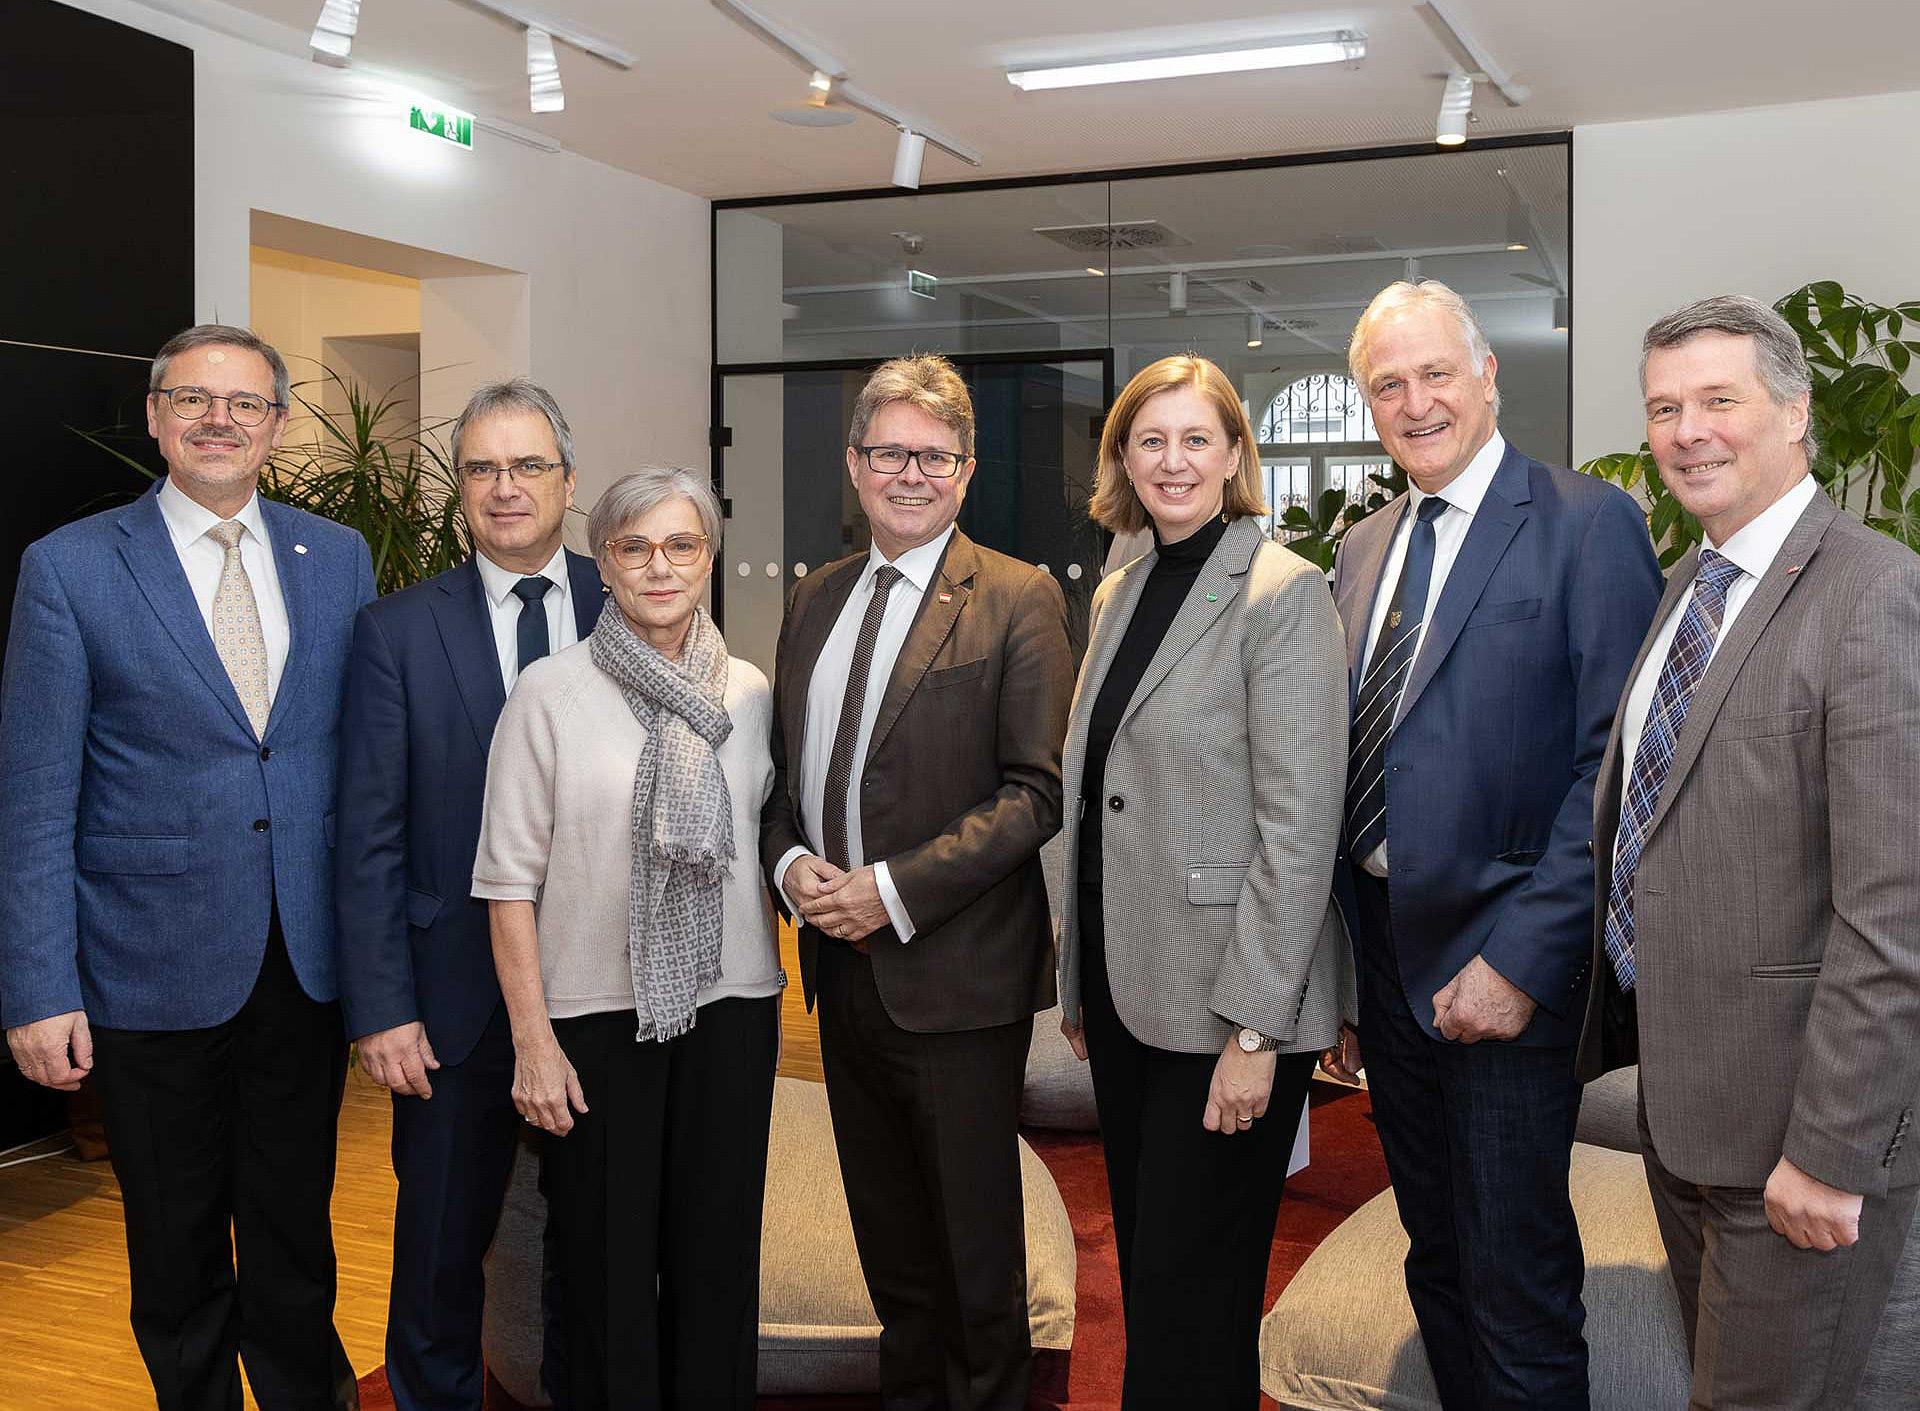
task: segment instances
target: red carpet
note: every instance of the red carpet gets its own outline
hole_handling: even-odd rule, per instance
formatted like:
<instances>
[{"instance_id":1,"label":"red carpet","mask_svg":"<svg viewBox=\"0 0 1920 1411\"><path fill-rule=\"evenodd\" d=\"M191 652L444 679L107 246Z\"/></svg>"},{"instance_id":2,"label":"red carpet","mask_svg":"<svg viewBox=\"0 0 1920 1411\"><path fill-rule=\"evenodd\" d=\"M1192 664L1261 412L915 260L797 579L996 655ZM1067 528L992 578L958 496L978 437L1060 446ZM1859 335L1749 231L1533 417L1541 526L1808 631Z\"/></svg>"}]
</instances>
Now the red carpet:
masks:
<instances>
[{"instance_id":1,"label":"red carpet","mask_svg":"<svg viewBox=\"0 0 1920 1411\"><path fill-rule=\"evenodd\" d=\"M1067 1399L1035 1402L1066 1411L1110 1411L1118 1406L1125 1348L1112 1222L1101 1150L1096 1135L1030 1131L1023 1134L1048 1167L1058 1185L1075 1231L1078 1259L1076 1328ZM1311 1162L1288 1184L1273 1242L1267 1293L1269 1306L1319 1242L1357 1208L1388 1185L1366 1095L1315 1082L1312 1086ZM768 1397L760 1399L759 1411L878 1411L877 1397ZM362 1411L391 1411L392 1401L381 1369L361 1380ZM490 1382L487 1411L524 1411ZM1039 1368L1039 1382L1055 1381L1046 1391L1058 1397L1056 1368Z\"/></svg>"}]
</instances>

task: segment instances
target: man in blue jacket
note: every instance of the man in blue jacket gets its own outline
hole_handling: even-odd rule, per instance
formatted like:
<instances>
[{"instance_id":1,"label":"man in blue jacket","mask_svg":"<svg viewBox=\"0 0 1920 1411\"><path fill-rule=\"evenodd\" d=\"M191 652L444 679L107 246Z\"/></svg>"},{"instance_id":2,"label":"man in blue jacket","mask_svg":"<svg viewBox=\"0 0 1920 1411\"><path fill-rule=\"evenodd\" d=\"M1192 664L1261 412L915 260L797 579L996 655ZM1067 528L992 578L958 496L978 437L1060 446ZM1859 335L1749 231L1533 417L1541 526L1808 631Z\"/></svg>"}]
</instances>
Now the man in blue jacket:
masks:
<instances>
[{"instance_id":1,"label":"man in blue jacket","mask_svg":"<svg viewBox=\"0 0 1920 1411\"><path fill-rule=\"evenodd\" d=\"M288 371L276 351L244 329L202 324L173 337L153 361L146 417L169 471L153 494L55 531L23 554L0 696L0 846L13 874L0 895L0 1013L15 1062L30 1080L67 1090L94 1073L123 1199L131 1276L131 1322L162 1411L228 1411L242 1404L237 1353L262 1411L329 1407L354 1396L332 1325L336 1273L329 1212L346 1047L336 995L331 855L339 694L354 613L375 592L368 547L355 532L257 495L260 470L287 431Z\"/></svg>"},{"instance_id":2,"label":"man in blue jacket","mask_svg":"<svg viewBox=\"0 0 1920 1411\"><path fill-rule=\"evenodd\" d=\"M1336 881L1361 977L1359 1043L1400 1216L1411 1240L1406 1282L1443 1405L1450 1411L1583 1411L1589 1403L1582 1289L1584 1260L1567 1188L1579 1094L1573 1063L1589 981L1593 897L1592 794L1617 700L1663 587L1641 510L1619 488L1529 459L1499 436L1496 361L1472 312L1453 290L1431 281L1389 285L1363 313L1349 360L1385 448L1410 477L1410 492L1348 533L1336 564L1335 594L1347 636L1353 709L1345 832ZM1358 1063L1345 1042L1328 1066L1350 1070Z\"/></svg>"},{"instance_id":3,"label":"man in blue jacket","mask_svg":"<svg viewBox=\"0 0 1920 1411\"><path fill-rule=\"evenodd\" d=\"M367 606L355 624L343 719L336 890L344 1015L365 1071L394 1093L392 1156L399 1185L386 1346L388 1379L399 1411L481 1411L483 1389L481 1352L482 1262L497 1222L521 1124L513 1104L514 1049L492 956L486 903L470 897L491 737L506 696L527 664L588 637L605 601L594 560L563 548L561 527L575 490L572 431L549 392L520 379L477 389L453 427L452 450L475 554L461 566Z\"/></svg>"}]
</instances>

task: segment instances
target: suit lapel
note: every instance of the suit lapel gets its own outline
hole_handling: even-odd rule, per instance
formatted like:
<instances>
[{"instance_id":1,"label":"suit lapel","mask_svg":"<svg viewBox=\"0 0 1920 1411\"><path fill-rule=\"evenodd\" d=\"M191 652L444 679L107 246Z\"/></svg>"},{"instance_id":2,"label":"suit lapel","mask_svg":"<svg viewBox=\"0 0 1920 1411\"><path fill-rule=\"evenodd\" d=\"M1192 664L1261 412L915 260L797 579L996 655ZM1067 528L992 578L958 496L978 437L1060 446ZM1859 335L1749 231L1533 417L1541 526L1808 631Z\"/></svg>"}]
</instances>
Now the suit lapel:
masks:
<instances>
[{"instance_id":1,"label":"suit lapel","mask_svg":"<svg viewBox=\"0 0 1920 1411\"><path fill-rule=\"evenodd\" d=\"M121 555L157 618L209 689L223 703L239 727L251 737L254 732L230 678L217 653L174 546L158 502L157 488L127 509L118 522L124 536Z\"/></svg>"},{"instance_id":2,"label":"suit lapel","mask_svg":"<svg viewBox=\"0 0 1920 1411\"><path fill-rule=\"evenodd\" d=\"M979 555L972 541L956 528L933 575L898 654L874 724L865 760L872 761L952 630L971 593Z\"/></svg>"},{"instance_id":3,"label":"suit lapel","mask_svg":"<svg viewBox=\"0 0 1920 1411\"><path fill-rule=\"evenodd\" d=\"M593 633L610 592L601 580L595 561L590 557L567 550L565 556L569 577L569 592L575 619L578 640L585 641Z\"/></svg>"},{"instance_id":4,"label":"suit lapel","mask_svg":"<svg viewBox=\"0 0 1920 1411\"><path fill-rule=\"evenodd\" d=\"M1525 506L1530 500L1529 459L1510 444L1473 518L1466 537L1445 582L1423 636L1400 706L1400 718L1405 720L1453 646L1512 539L1528 516Z\"/></svg>"},{"instance_id":5,"label":"suit lapel","mask_svg":"<svg viewBox=\"0 0 1920 1411\"><path fill-rule=\"evenodd\" d=\"M1805 565L1812 557L1839 510L1824 493L1816 493L1716 650L1708 668L1697 687L1676 742L1675 755L1647 830L1649 837L1659 827L1694 763L1698 760L1712 722L1725 701L1736 676L1770 620L1800 578ZM1690 592L1697 554L1687 558L1684 588ZM1683 576L1677 570L1673 578L1679 582Z\"/></svg>"},{"instance_id":6,"label":"suit lapel","mask_svg":"<svg viewBox=\"0 0 1920 1411\"><path fill-rule=\"evenodd\" d=\"M308 570L308 555L296 551L294 535L297 527L293 511L280 504L262 499L259 504L273 549L274 565L287 615L289 634L289 651L273 701L265 733L270 736L278 722L298 703L301 680L311 655L312 638L313 588Z\"/></svg>"},{"instance_id":7,"label":"suit lapel","mask_svg":"<svg viewBox=\"0 0 1920 1411\"><path fill-rule=\"evenodd\" d=\"M1200 640L1240 592L1239 579L1244 576L1263 537L1257 523L1248 517L1230 525L1196 579L1115 727L1118 732L1175 665Z\"/></svg>"},{"instance_id":8,"label":"suit lapel","mask_svg":"<svg viewBox=\"0 0 1920 1411\"><path fill-rule=\"evenodd\" d=\"M506 697L487 598L475 560L471 558L463 565L438 579L428 603L477 742L483 754L489 749L491 738Z\"/></svg>"},{"instance_id":9,"label":"suit lapel","mask_svg":"<svg viewBox=\"0 0 1920 1411\"><path fill-rule=\"evenodd\" d=\"M1390 547L1408 510L1411 496L1402 495L1374 517L1380 522L1374 532L1361 534L1361 544L1356 548L1350 535L1348 541L1350 561L1341 577L1349 578L1352 586L1340 608L1346 640L1349 669L1349 716L1356 706L1361 662Z\"/></svg>"}]
</instances>

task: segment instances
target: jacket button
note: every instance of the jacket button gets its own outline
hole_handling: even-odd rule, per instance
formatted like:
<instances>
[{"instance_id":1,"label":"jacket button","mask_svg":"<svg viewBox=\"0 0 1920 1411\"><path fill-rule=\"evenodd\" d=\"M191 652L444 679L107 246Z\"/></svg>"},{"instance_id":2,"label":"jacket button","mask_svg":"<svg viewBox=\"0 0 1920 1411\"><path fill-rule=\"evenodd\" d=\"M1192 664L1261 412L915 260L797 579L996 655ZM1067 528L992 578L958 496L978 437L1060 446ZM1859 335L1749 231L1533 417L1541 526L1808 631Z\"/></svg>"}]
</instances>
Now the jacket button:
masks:
<instances>
[{"instance_id":1,"label":"jacket button","mask_svg":"<svg viewBox=\"0 0 1920 1411\"><path fill-rule=\"evenodd\" d=\"M264 833L268 831L270 827L269 820L263 818L254 820L252 824L252 830L257 833Z\"/></svg>"},{"instance_id":2,"label":"jacket button","mask_svg":"<svg viewBox=\"0 0 1920 1411\"><path fill-rule=\"evenodd\" d=\"M1123 811L1125 806L1125 802L1123 798L1117 794L1109 798L1108 805L1111 812L1118 813Z\"/></svg>"},{"instance_id":3,"label":"jacket button","mask_svg":"<svg viewBox=\"0 0 1920 1411\"><path fill-rule=\"evenodd\" d=\"M270 760L272 753L271 748L263 746L259 752L259 758L263 761Z\"/></svg>"}]
</instances>

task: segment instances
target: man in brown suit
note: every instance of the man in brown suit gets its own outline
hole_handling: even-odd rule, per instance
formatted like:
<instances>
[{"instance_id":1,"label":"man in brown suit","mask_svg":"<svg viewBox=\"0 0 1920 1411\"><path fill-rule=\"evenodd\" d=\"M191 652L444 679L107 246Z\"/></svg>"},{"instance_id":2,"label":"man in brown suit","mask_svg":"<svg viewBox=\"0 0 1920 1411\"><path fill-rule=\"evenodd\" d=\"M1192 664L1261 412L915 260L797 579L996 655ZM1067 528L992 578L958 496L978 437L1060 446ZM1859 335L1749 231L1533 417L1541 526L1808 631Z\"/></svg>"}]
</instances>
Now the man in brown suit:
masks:
<instances>
[{"instance_id":1,"label":"man in brown suit","mask_svg":"<svg viewBox=\"0 0 1920 1411\"><path fill-rule=\"evenodd\" d=\"M845 463L873 532L871 549L803 578L792 596L776 649L773 792L763 812L762 857L776 891L799 919L804 994L819 1010L824 1071L853 1230L879 1320L883 1401L891 1408L1025 1408L1030 1374L1023 1212L1015 1125L1033 1014L1054 1002L1051 925L1038 849L1061 825L1060 753L1074 677L1062 592L1048 573L977 546L953 526L973 470L973 411L966 387L946 359L927 355L883 364L856 400Z\"/></svg>"},{"instance_id":2,"label":"man in brown suit","mask_svg":"<svg viewBox=\"0 0 1920 1411\"><path fill-rule=\"evenodd\" d=\"M1597 910L1592 989L1580 1054L1583 1078L1638 1059L1644 1160L1694 1359L1692 1408L1843 1411L1852 1404L1920 1192L1920 1164L1907 1140L1920 1083L1920 901L1920 556L1840 511L1810 476L1809 375L1797 336L1783 318L1751 299L1723 295L1664 317L1646 335L1642 376L1650 445L1665 484L1702 523L1706 544L1679 561L1618 713L1596 793Z\"/></svg>"}]
</instances>

